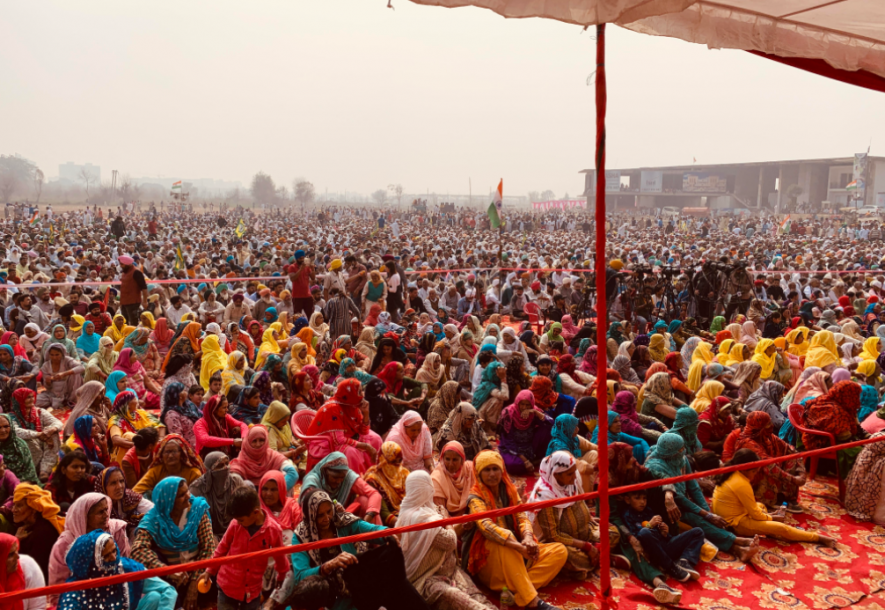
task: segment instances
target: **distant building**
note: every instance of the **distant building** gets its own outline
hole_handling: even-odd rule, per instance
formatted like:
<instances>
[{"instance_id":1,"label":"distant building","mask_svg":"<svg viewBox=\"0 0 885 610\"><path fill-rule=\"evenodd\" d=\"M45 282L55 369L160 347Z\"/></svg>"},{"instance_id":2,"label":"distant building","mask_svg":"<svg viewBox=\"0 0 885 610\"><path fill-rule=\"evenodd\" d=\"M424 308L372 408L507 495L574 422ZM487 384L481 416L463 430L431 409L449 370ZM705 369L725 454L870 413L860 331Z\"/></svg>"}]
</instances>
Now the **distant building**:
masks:
<instances>
[{"instance_id":1,"label":"distant building","mask_svg":"<svg viewBox=\"0 0 885 610\"><path fill-rule=\"evenodd\" d=\"M784 213L791 211L791 201L794 197L796 206L808 211L870 205L885 207L885 157L872 157L861 153L852 157L709 165L695 165L606 170L606 205L608 210L628 210L632 208L660 208L665 206L718 209L745 209ZM581 171L585 176L584 196L588 197L588 210L595 205L596 171L589 169Z\"/></svg>"},{"instance_id":2,"label":"distant building","mask_svg":"<svg viewBox=\"0 0 885 610\"><path fill-rule=\"evenodd\" d=\"M76 164L72 162L59 165L59 179L74 182L82 182L81 173L84 169L93 177L96 184L101 182L101 167L90 163L80 164Z\"/></svg>"}]
</instances>

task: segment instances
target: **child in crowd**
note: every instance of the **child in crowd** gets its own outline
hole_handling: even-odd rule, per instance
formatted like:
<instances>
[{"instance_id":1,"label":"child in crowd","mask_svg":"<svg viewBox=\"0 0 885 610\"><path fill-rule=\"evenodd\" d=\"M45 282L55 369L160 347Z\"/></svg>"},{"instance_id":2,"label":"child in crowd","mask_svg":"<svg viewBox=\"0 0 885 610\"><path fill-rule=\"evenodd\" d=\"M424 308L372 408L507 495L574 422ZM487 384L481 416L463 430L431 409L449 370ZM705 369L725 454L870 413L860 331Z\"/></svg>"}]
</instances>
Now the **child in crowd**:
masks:
<instances>
[{"instance_id":1,"label":"child in crowd","mask_svg":"<svg viewBox=\"0 0 885 610\"><path fill-rule=\"evenodd\" d=\"M202 412L205 401L204 400L205 390L199 384L195 384L188 389L188 402L194 404ZM206 401L208 401L207 397Z\"/></svg>"},{"instance_id":2,"label":"child in crowd","mask_svg":"<svg viewBox=\"0 0 885 610\"><path fill-rule=\"evenodd\" d=\"M247 485L236 488L230 500L230 509L233 519L215 550L214 558L232 556L283 546L282 531L280 525L268 516L260 504L258 494L254 487ZM267 568L270 558L263 557L255 559L228 563L208 569L200 581L201 588L209 588L211 575L217 575L218 599L217 610L255 610L259 608L263 576ZM280 560L275 562L279 584L283 582L289 565L287 561Z\"/></svg>"},{"instance_id":3,"label":"child in crowd","mask_svg":"<svg viewBox=\"0 0 885 610\"><path fill-rule=\"evenodd\" d=\"M621 517L631 534L630 543L638 555L647 557L650 562L680 582L685 582L690 579L697 580L701 575L694 569L700 558L700 554L704 539L704 531L699 528L693 528L681 534L671 535L670 526L661 515L656 515L648 505L647 493L643 490L628 493L621 509ZM636 541L641 545L641 549L637 549ZM655 586L662 584L658 583L656 578Z\"/></svg>"}]
</instances>

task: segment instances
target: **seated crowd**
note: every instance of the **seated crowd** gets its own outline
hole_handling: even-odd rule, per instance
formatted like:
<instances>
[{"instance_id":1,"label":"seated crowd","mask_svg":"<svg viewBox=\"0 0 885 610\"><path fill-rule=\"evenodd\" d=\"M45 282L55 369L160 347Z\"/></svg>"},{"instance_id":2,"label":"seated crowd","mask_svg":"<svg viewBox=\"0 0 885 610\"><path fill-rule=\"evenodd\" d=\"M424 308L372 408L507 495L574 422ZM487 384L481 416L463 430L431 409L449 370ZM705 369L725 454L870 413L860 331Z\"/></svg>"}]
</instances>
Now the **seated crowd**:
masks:
<instances>
[{"instance_id":1,"label":"seated crowd","mask_svg":"<svg viewBox=\"0 0 885 610\"><path fill-rule=\"evenodd\" d=\"M781 456L827 445L826 432L840 443L885 431L881 343L884 334L872 296L862 326L844 311L785 319L776 311L714 319L708 332L687 321L609 324L605 352L598 351L594 322L578 328L566 314L537 334L530 324L478 308L458 317L446 307L420 313L388 296L398 270L390 260L365 281L362 311L333 279L325 304L294 312L284 278L272 288L254 283L244 290L226 288L224 301L208 286L188 308L172 283L150 289L174 294L166 311L150 306L129 319L115 301L97 293L80 316L62 299L50 316L57 324L4 333L0 347L0 565L6 565L4 592L326 540L590 492L597 484L600 434L608 440L609 486L615 487ZM537 592L556 578L586 579L600 565L598 504L566 501L553 507L501 517L276 557L232 561L213 568L26 601L24 608L137 608L141 610L291 608L348 610L370 599L387 608L494 609L479 587L498 593L520 607L554 610ZM723 551L747 562L758 552L760 537L835 546L835 538L787 525L807 478L804 461L796 460L610 497L612 565L634 573L661 603L679 603L681 583L701 577L697 565ZM840 452L834 467L847 482L846 507L855 518L885 525L881 461L885 443ZM604 358L608 416L600 422L596 376ZM296 285L306 268L299 249L288 272ZM124 275L132 269L133 258L119 256ZM536 479L523 492L516 476ZM330 274L344 266L338 258L329 261Z\"/></svg>"}]
</instances>

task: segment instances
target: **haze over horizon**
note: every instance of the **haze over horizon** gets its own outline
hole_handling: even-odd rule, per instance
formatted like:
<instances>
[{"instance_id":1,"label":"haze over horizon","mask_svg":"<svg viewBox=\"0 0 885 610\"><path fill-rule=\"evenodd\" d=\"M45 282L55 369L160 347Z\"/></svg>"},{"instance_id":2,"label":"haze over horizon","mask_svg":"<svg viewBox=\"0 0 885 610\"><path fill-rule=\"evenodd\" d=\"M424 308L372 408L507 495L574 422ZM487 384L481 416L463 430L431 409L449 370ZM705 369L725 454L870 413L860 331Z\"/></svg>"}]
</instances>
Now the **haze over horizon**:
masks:
<instances>
[{"instance_id":1,"label":"haze over horizon","mask_svg":"<svg viewBox=\"0 0 885 610\"><path fill-rule=\"evenodd\" d=\"M322 191L369 193L397 182L408 192L467 193L470 178L474 195L482 195L504 178L505 195L552 189L558 196L579 194L584 185L580 170L593 167L594 94L586 79L595 69L594 41L577 26L536 19L508 21L484 9L442 9L393 0L394 11L382 0L339 0L334 3L269 1L256 5L228 0L118 4L108 0L48 1L41 3L10 3L0 26L0 74L6 94L0 98L2 154L20 154L36 162L50 178L64 162L100 164L105 179L113 168L130 175L237 180L248 186L253 174L263 170L284 186L303 176ZM676 40L644 36L614 27L608 29L608 166L617 167L732 162L848 156L885 142L882 95L786 67L739 51L715 51Z\"/></svg>"}]
</instances>

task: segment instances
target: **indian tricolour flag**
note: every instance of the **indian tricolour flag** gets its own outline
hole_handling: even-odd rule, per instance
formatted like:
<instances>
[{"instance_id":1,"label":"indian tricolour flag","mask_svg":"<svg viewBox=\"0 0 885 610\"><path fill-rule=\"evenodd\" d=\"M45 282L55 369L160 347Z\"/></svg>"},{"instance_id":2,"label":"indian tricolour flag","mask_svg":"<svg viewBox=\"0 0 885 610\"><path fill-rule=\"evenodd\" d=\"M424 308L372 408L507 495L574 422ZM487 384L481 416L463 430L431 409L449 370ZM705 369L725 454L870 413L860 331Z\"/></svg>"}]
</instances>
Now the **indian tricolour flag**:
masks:
<instances>
[{"instance_id":1,"label":"indian tricolour flag","mask_svg":"<svg viewBox=\"0 0 885 610\"><path fill-rule=\"evenodd\" d=\"M501 226L502 222L501 216L503 193L503 179L501 179L497 188L493 195L493 199L488 208L487 212L490 222L490 229L496 229Z\"/></svg>"},{"instance_id":2,"label":"indian tricolour flag","mask_svg":"<svg viewBox=\"0 0 885 610\"><path fill-rule=\"evenodd\" d=\"M177 181L172 184L172 190L176 190L180 191L182 188L182 181Z\"/></svg>"},{"instance_id":3,"label":"indian tricolour flag","mask_svg":"<svg viewBox=\"0 0 885 610\"><path fill-rule=\"evenodd\" d=\"M846 185L846 190L857 190L858 186L857 180L854 180Z\"/></svg>"},{"instance_id":4,"label":"indian tricolour flag","mask_svg":"<svg viewBox=\"0 0 885 610\"><path fill-rule=\"evenodd\" d=\"M30 226L36 225L39 219L39 212L37 211L36 210L29 222Z\"/></svg>"},{"instance_id":5,"label":"indian tricolour flag","mask_svg":"<svg viewBox=\"0 0 885 610\"><path fill-rule=\"evenodd\" d=\"M780 228L781 234L790 232L791 224L790 215L787 215L783 222L781 223Z\"/></svg>"}]
</instances>

